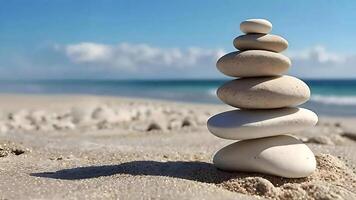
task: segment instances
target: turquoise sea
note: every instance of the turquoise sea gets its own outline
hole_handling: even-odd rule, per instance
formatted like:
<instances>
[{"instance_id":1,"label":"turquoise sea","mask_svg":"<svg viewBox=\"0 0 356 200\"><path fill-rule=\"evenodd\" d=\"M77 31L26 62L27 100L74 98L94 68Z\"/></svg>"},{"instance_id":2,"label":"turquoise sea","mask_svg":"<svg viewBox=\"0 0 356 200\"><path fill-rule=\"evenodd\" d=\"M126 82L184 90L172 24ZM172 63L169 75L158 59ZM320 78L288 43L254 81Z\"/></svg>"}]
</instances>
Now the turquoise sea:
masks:
<instances>
[{"instance_id":1,"label":"turquoise sea","mask_svg":"<svg viewBox=\"0 0 356 200\"><path fill-rule=\"evenodd\" d=\"M0 81L0 93L50 94L85 94L108 95L134 97L160 99L187 102L221 104L215 93L217 88L227 80L128 80L42 80L40 81ZM311 109L320 114L339 116L356 116L356 80L303 80L310 86L312 93L311 100L302 106Z\"/></svg>"}]
</instances>

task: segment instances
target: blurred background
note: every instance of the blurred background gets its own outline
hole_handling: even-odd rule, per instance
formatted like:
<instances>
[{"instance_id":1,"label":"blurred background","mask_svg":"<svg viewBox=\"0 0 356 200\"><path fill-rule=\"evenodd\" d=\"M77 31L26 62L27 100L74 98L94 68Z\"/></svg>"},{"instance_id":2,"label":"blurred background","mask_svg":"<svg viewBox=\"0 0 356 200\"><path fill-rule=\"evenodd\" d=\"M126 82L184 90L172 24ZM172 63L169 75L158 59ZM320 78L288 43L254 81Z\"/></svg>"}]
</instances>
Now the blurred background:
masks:
<instances>
[{"instance_id":1,"label":"blurred background","mask_svg":"<svg viewBox=\"0 0 356 200\"><path fill-rule=\"evenodd\" d=\"M289 49L283 53L290 57L293 64L288 73L302 79L311 87L312 99L304 105L320 114L343 116L356 116L356 37L356 2L331 0L326 2L322 0L308 1L251 1L247 2L234 0L220 1L185 0L179 1L114 1L104 0L100 1L82 0L73 1L67 0L41 0L33 1L14 0L1 2L0 11L0 92L4 94L85 94L108 95L164 99L168 100L217 104L221 103L215 95L216 88L229 78L222 75L215 67L216 60L227 52L235 51L231 41L240 34L239 23L247 18L265 18L271 21L273 25L272 33L280 35L289 40Z\"/></svg>"}]
</instances>

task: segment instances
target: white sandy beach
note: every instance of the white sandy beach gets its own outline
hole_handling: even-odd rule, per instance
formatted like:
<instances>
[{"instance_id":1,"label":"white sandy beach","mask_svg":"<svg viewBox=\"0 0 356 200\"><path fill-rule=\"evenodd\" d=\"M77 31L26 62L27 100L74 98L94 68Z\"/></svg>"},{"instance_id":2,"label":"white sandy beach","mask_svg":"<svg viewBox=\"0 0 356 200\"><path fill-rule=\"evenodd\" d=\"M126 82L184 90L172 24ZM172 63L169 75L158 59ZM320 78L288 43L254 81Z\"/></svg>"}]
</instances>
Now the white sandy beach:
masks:
<instances>
[{"instance_id":1,"label":"white sandy beach","mask_svg":"<svg viewBox=\"0 0 356 200\"><path fill-rule=\"evenodd\" d=\"M66 96L62 95L42 96L18 95L0 95L0 199L181 199L345 199L356 199L356 118L321 116L317 127L298 133L292 133L308 144L316 155L318 164L317 170L312 176L302 179L287 179L259 174L239 173L229 173L218 170L212 165L211 158L215 151L233 141L219 139L208 132L205 121L214 114L231 109L231 107L218 105L178 103L165 101L111 97L87 96Z\"/></svg>"}]
</instances>

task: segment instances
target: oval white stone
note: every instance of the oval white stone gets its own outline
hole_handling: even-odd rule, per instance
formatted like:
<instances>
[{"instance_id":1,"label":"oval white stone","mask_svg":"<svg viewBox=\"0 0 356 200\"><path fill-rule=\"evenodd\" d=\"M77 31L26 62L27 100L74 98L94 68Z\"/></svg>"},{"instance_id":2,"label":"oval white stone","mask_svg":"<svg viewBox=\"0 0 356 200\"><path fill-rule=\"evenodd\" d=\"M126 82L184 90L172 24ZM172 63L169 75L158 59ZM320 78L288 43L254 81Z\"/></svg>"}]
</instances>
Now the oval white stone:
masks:
<instances>
[{"instance_id":1,"label":"oval white stone","mask_svg":"<svg viewBox=\"0 0 356 200\"><path fill-rule=\"evenodd\" d=\"M217 62L217 68L224 74L229 76L238 77L250 77L267 76L271 76L280 75L287 71L291 64L291 62L289 58L281 54L273 52L261 50L250 50L246 51L242 51L232 52L221 57Z\"/></svg>"},{"instance_id":2,"label":"oval white stone","mask_svg":"<svg viewBox=\"0 0 356 200\"><path fill-rule=\"evenodd\" d=\"M213 162L218 169L229 171L256 172L274 175L289 178L297 178L306 177L312 174L316 168L316 161L313 152L304 144L294 137L285 135L284 135L248 140L240 141L227 146L218 151L213 158Z\"/></svg>"},{"instance_id":3,"label":"oval white stone","mask_svg":"<svg viewBox=\"0 0 356 200\"><path fill-rule=\"evenodd\" d=\"M272 29L272 24L268 20L262 19L249 19L245 21L243 21L240 25L240 30L245 33L265 33L265 34L270 32Z\"/></svg>"},{"instance_id":4,"label":"oval white stone","mask_svg":"<svg viewBox=\"0 0 356 200\"><path fill-rule=\"evenodd\" d=\"M218 97L225 103L237 108L256 109L268 109L297 106L307 101L310 96L310 91L308 86L302 81L294 77L285 75L286 76L249 78L241 78L230 81L218 88L217 93Z\"/></svg>"},{"instance_id":5,"label":"oval white stone","mask_svg":"<svg viewBox=\"0 0 356 200\"><path fill-rule=\"evenodd\" d=\"M302 108L279 108L281 109L265 110L234 110L221 113L210 118L207 123L208 128L211 133L218 137L226 139L238 140L253 139L278 135L300 131L307 128L312 127L317 123L318 119L317 115L312 111Z\"/></svg>"},{"instance_id":6,"label":"oval white stone","mask_svg":"<svg viewBox=\"0 0 356 200\"><path fill-rule=\"evenodd\" d=\"M281 37L281 36L269 34L250 34L246 35L242 35L235 38L233 43L236 49L243 51L246 50L264 50L276 52L280 52L284 50L288 47L288 41Z\"/></svg>"}]
</instances>

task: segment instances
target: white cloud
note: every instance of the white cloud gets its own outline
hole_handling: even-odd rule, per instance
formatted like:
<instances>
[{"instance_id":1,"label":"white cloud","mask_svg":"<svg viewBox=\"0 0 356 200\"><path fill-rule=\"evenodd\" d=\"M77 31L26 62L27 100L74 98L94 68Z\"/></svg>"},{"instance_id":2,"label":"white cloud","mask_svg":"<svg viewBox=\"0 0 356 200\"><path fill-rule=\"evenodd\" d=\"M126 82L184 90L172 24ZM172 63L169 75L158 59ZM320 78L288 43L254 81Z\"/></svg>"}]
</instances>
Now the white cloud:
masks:
<instances>
[{"instance_id":1,"label":"white cloud","mask_svg":"<svg viewBox=\"0 0 356 200\"><path fill-rule=\"evenodd\" d=\"M331 52L328 52L325 47L321 46L315 46L315 47L296 52L292 52L287 55L292 59L293 59L301 61L307 61L315 63L322 63L320 64L327 63L342 63L348 58L344 55L343 55Z\"/></svg>"},{"instance_id":2,"label":"white cloud","mask_svg":"<svg viewBox=\"0 0 356 200\"><path fill-rule=\"evenodd\" d=\"M145 44L135 44L123 43L116 45L111 45L86 42L84 43L72 44L64 46L58 49L63 50L65 54L73 63L82 64L87 64L99 67L109 68L119 70L138 70L142 69L147 70L152 70L156 69L159 70L167 68L168 69L181 68L206 66L213 67L217 59L225 53L222 49L205 49L193 47L185 49L171 48L161 48L155 47Z\"/></svg>"},{"instance_id":3,"label":"white cloud","mask_svg":"<svg viewBox=\"0 0 356 200\"><path fill-rule=\"evenodd\" d=\"M325 47L321 46L317 46L299 51L291 51L286 54L291 58L292 62L292 66L290 70L290 74L291 74L306 78L333 78L356 77L356 70L354 66L356 65L356 55L350 55L333 52L328 51Z\"/></svg>"},{"instance_id":4,"label":"white cloud","mask_svg":"<svg viewBox=\"0 0 356 200\"><path fill-rule=\"evenodd\" d=\"M107 73L113 72L119 72L123 75L127 73L128 78L137 74L143 76L146 74L151 77L155 77L159 73L166 77L184 77L182 73L187 72L194 77L224 77L215 69L215 63L218 58L227 52L222 49L205 49L196 47L192 47L184 49L174 48L164 48L156 47L146 44L137 44L123 43L114 45L86 42L82 43L64 45L59 48L66 56L71 63L82 66L90 66L96 69L106 70ZM286 54L292 59L292 66L288 73L303 78L320 78L343 77L356 77L356 69L353 67L356 63L356 55L348 55L328 51L324 46L316 46L311 48L295 51L288 51Z\"/></svg>"},{"instance_id":5,"label":"white cloud","mask_svg":"<svg viewBox=\"0 0 356 200\"><path fill-rule=\"evenodd\" d=\"M137 44L123 43L114 45L86 42L61 46L57 49L64 53L70 63L81 66L83 70L89 66L93 69L101 70L105 73L118 73L123 77L131 78L137 75L141 77L147 76L152 78L157 77L185 77L187 73L191 77L206 77L210 78L217 77L225 77L215 69L215 64L217 59L227 52L222 49L205 49L196 47L192 47L184 49L174 48L162 48L153 46L146 44ZM296 51L288 51L286 54L292 59L292 66L288 73L303 78L309 78L356 77L356 69L353 67L356 63L356 55L347 55L329 51L324 46L317 46Z\"/></svg>"},{"instance_id":6,"label":"white cloud","mask_svg":"<svg viewBox=\"0 0 356 200\"><path fill-rule=\"evenodd\" d=\"M17 74L19 78L32 78L30 79L42 78L49 79L54 78L58 79L63 78L86 78L90 79L95 78L128 79L132 78L136 79L171 78L228 78L220 73L215 67L216 59L228 52L222 49L216 48L205 49L196 47L184 48L163 48L145 44L137 44L123 43L115 45L89 42L78 43L65 45L62 44L52 45L37 49L33 49L26 54L13 54L2 55L0 65L0 79L6 79L12 74ZM292 65L288 73L301 78L356 78L356 54L345 54L338 52L333 52L321 46L318 46L300 50L288 51L285 54L290 57L292 61Z\"/></svg>"},{"instance_id":7,"label":"white cloud","mask_svg":"<svg viewBox=\"0 0 356 200\"><path fill-rule=\"evenodd\" d=\"M111 48L105 45L92 43L79 43L81 44L72 45L68 45L65 50L67 56L72 60L77 63L86 62L104 61L108 59L110 59L112 50L111 49Z\"/></svg>"}]
</instances>

